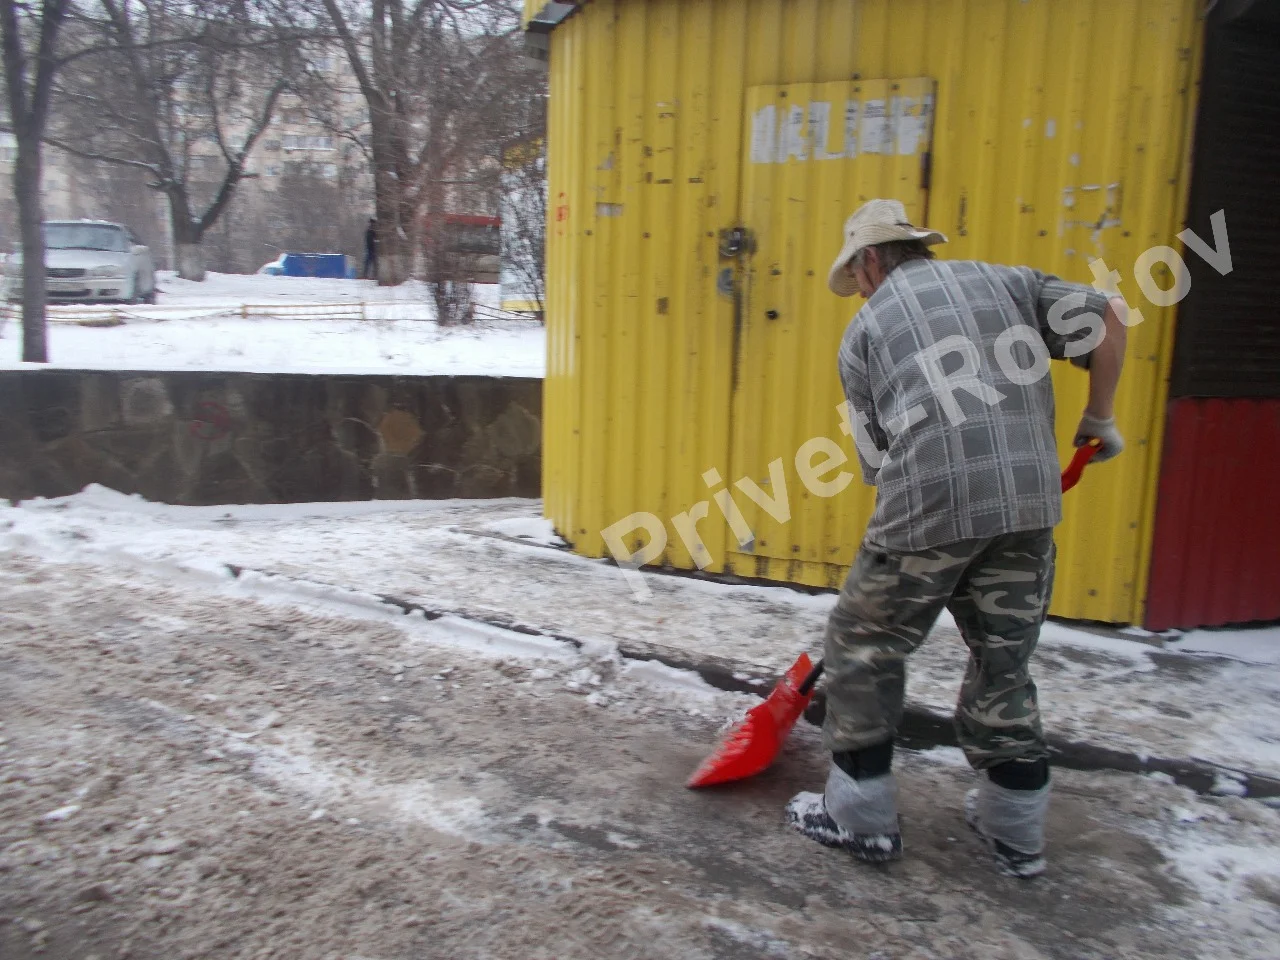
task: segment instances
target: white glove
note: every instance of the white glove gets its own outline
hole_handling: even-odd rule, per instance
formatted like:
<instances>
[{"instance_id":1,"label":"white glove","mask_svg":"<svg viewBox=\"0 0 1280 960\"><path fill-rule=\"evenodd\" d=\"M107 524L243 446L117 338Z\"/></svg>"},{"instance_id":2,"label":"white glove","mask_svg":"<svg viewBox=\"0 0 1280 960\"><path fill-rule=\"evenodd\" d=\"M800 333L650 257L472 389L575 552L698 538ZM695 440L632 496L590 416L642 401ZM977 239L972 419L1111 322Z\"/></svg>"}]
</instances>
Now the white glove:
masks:
<instances>
[{"instance_id":1,"label":"white glove","mask_svg":"<svg viewBox=\"0 0 1280 960\"><path fill-rule=\"evenodd\" d=\"M1095 417L1085 412L1077 429L1073 443L1075 447L1082 447L1092 439L1101 441L1101 447L1092 459L1096 462L1106 461L1120 454L1124 448L1124 441L1116 426L1114 417L1103 419Z\"/></svg>"}]
</instances>

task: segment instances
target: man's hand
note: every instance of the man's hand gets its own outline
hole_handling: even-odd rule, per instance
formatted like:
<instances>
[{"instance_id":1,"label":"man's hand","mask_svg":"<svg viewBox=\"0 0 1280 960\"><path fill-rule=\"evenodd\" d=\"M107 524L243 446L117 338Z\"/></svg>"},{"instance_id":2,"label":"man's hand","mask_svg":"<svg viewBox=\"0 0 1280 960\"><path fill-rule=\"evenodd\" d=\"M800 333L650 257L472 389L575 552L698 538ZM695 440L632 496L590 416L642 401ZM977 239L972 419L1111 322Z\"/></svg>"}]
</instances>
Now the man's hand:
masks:
<instances>
[{"instance_id":1,"label":"man's hand","mask_svg":"<svg viewBox=\"0 0 1280 960\"><path fill-rule=\"evenodd\" d=\"M1101 446L1093 459L1097 462L1109 460L1123 451L1124 441L1116 426L1114 417L1098 418L1086 411L1083 416L1077 429L1073 443L1075 447L1081 447L1093 439L1101 441Z\"/></svg>"}]
</instances>

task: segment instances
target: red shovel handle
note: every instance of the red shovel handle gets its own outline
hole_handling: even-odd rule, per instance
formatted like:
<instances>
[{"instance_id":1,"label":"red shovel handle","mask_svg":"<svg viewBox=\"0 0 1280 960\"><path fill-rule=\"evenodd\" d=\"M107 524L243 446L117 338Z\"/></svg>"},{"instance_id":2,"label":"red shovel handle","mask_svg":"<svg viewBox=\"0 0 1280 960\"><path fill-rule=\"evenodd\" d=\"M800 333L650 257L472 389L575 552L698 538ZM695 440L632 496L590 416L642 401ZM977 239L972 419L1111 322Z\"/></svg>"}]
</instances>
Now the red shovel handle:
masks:
<instances>
[{"instance_id":1,"label":"red shovel handle","mask_svg":"<svg viewBox=\"0 0 1280 960\"><path fill-rule=\"evenodd\" d=\"M1091 440L1077 449L1071 461L1061 477L1061 489L1064 493L1076 485L1080 480L1085 467L1096 453L1101 449L1101 442L1095 439Z\"/></svg>"}]
</instances>

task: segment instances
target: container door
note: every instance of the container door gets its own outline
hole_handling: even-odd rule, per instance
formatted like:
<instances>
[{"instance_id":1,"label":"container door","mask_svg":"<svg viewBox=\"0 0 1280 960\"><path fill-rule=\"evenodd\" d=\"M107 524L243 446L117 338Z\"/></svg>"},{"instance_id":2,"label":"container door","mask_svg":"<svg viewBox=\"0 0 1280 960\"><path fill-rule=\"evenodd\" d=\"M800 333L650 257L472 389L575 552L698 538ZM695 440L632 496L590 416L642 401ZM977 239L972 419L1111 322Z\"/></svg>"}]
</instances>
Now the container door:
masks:
<instances>
[{"instance_id":1,"label":"container door","mask_svg":"<svg viewBox=\"0 0 1280 960\"><path fill-rule=\"evenodd\" d=\"M932 79L845 81L748 89L741 221L747 237L741 280L733 411L732 494L741 516L730 511L729 561L737 574L836 586L852 558L874 501L874 489L863 485L852 440L841 431L842 393L837 372L837 350L843 331L863 301L833 296L825 284L829 266L841 247L843 221L864 201L878 197L902 200L913 223L925 223L934 96Z\"/></svg>"}]
</instances>

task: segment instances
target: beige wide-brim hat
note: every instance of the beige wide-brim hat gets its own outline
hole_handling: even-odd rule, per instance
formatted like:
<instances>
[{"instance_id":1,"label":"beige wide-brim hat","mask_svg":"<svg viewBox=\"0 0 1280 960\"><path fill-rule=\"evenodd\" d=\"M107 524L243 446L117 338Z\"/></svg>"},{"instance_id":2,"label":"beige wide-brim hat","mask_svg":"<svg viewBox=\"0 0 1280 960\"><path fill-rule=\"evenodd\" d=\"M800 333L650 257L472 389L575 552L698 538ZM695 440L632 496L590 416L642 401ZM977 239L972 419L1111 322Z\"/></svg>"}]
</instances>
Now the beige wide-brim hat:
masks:
<instances>
[{"instance_id":1,"label":"beige wide-brim hat","mask_svg":"<svg viewBox=\"0 0 1280 960\"><path fill-rule=\"evenodd\" d=\"M837 296L848 297L859 292L856 280L844 269L850 260L865 247L893 241L918 240L930 245L947 242L947 238L938 231L914 227L907 219L904 205L900 201L889 199L873 199L866 203L849 217L844 226L845 243L829 271L828 286Z\"/></svg>"}]
</instances>

